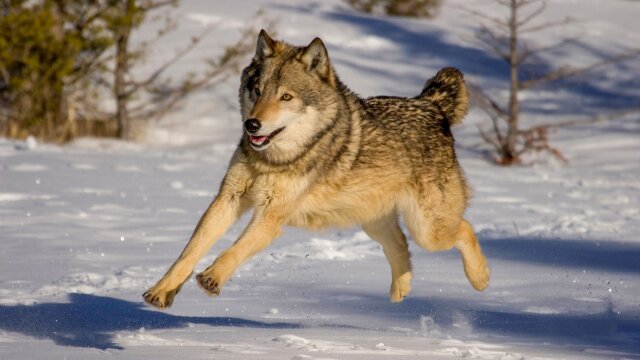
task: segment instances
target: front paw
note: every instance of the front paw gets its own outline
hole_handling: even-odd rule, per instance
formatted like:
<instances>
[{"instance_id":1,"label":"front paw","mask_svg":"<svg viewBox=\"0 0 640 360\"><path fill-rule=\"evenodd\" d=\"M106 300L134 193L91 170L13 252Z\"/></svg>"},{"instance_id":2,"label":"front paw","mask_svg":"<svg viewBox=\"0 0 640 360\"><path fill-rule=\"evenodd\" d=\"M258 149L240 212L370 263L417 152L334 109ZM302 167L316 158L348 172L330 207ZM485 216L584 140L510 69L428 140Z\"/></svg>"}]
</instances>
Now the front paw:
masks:
<instances>
[{"instance_id":1,"label":"front paw","mask_svg":"<svg viewBox=\"0 0 640 360\"><path fill-rule=\"evenodd\" d=\"M157 289L154 287L144 292L143 297L146 303L160 309L164 309L170 307L172 304L175 296L178 292L179 288L172 290L168 291L164 291Z\"/></svg>"},{"instance_id":2,"label":"front paw","mask_svg":"<svg viewBox=\"0 0 640 360\"><path fill-rule=\"evenodd\" d=\"M170 307L173 303L174 298L180 291L182 287L189 277L181 283L175 288L171 290L164 290L161 282L157 284L148 290L142 295L145 302L157 308L164 309Z\"/></svg>"},{"instance_id":3,"label":"front paw","mask_svg":"<svg viewBox=\"0 0 640 360\"><path fill-rule=\"evenodd\" d=\"M196 278L198 284L208 295L213 296L219 296L222 286L222 282L213 275L205 271L197 275Z\"/></svg>"}]
</instances>

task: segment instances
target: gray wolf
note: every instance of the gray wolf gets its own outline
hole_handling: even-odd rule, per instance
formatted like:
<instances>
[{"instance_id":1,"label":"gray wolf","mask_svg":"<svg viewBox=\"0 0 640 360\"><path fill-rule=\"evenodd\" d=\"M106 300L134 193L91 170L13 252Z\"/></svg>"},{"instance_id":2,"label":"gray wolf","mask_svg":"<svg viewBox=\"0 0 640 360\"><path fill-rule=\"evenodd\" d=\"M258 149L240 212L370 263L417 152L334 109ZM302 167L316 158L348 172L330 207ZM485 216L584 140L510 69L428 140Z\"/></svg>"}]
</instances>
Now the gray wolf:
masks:
<instances>
[{"instance_id":1,"label":"gray wolf","mask_svg":"<svg viewBox=\"0 0 640 360\"><path fill-rule=\"evenodd\" d=\"M315 229L360 225L371 238L380 243L391 269L390 301L402 301L410 292L412 272L407 240L399 224L399 217L403 218L412 239L421 247L429 251L447 250L454 247L460 252L465 273L472 286L481 292L489 285L489 269L471 225L463 217L469 196L469 190L455 154L450 126L461 122L468 106L466 86L461 72L453 68L444 68L428 81L420 94L412 98L383 96L364 99L358 97L341 82L331 64L325 45L318 37L304 48L273 40L263 29L258 37L256 52L251 63L242 73L239 97L244 130L241 141L233 156L217 195L200 220L188 244L161 280L143 295L146 302L158 308L169 307L183 284L189 279L197 262L245 211L253 210L253 217L237 241L221 253L213 263L196 277L198 283L208 294L218 295L237 267L270 244L280 233L283 225Z\"/></svg>"}]
</instances>

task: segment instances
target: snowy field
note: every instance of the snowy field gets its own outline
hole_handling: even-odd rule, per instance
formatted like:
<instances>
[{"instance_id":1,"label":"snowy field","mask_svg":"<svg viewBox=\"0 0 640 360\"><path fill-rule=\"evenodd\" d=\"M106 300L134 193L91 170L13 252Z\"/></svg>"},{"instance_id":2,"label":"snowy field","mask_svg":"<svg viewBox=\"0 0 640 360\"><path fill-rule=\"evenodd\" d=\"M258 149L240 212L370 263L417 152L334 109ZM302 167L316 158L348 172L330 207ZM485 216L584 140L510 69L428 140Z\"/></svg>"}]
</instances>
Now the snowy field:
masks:
<instances>
[{"instance_id":1,"label":"snowy field","mask_svg":"<svg viewBox=\"0 0 640 360\"><path fill-rule=\"evenodd\" d=\"M492 285L483 293L475 292L466 281L457 252L429 253L411 244L414 273L413 291L403 303L393 305L388 299L390 273L380 247L358 229L312 233L290 228L266 250L241 268L217 298L209 298L190 280L169 310L161 312L143 304L140 294L157 281L183 248L201 214L213 197L241 131L236 101L238 78L234 78L190 100L185 106L153 126L146 144L135 144L109 140L82 139L63 147L0 139L0 359L388 359L640 359L640 115L622 121L561 129L551 139L570 161L567 165L546 157L533 166L500 169L486 161L476 127L487 120L474 108L463 125L455 130L459 157L475 194L466 216L476 229L492 270ZM388 94L413 95L442 65L461 67L470 80L498 94L506 83L506 66L474 43L475 20L452 6L463 3L481 10L492 1L449 1L438 18L427 21L374 17L355 13L336 1L266 1L256 2L185 0L174 13L180 28L156 48L151 60L160 62L205 25L218 25L217 33L173 72L177 74L197 66L199 57L213 55L235 40L234 35L262 7L275 24L276 37L301 45L321 35L341 79L362 95ZM623 0L551 0L546 15L551 20L571 15L584 21L531 36L541 46L565 36L579 35L580 39L549 57L536 59L537 70L564 64L588 64L606 53L638 45L640 2ZM559 86L542 87L523 94L527 122L547 122L640 104L640 61L636 59ZM223 237L195 271L202 270L241 233L245 219Z\"/></svg>"}]
</instances>

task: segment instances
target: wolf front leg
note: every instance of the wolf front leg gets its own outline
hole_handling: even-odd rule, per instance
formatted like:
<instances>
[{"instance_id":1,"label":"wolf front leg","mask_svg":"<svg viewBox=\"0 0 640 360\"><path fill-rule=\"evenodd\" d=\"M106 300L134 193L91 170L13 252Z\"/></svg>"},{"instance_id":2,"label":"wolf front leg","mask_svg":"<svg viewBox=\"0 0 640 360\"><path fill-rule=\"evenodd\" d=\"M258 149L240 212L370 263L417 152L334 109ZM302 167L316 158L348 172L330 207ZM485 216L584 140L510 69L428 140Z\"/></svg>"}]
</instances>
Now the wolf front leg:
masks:
<instances>
[{"instance_id":1,"label":"wolf front leg","mask_svg":"<svg viewBox=\"0 0 640 360\"><path fill-rule=\"evenodd\" d=\"M182 286L189 278L197 262L215 243L238 218L244 210L245 206L241 200L234 200L222 195L218 195L200 220L190 240L178 258L159 282L143 294L144 300L149 304L159 308L170 307L175 296L180 290Z\"/></svg>"},{"instance_id":2,"label":"wolf front leg","mask_svg":"<svg viewBox=\"0 0 640 360\"><path fill-rule=\"evenodd\" d=\"M281 232L281 228L284 218L283 214L271 208L258 209L251 222L237 241L229 248L221 253L211 266L206 269L196 277L198 283L209 295L218 296L222 288L239 266L251 257L268 246Z\"/></svg>"},{"instance_id":3,"label":"wolf front leg","mask_svg":"<svg viewBox=\"0 0 640 360\"><path fill-rule=\"evenodd\" d=\"M151 305L160 308L170 307L174 298L182 286L189 278L197 262L247 209L249 204L244 195L251 184L250 172L245 165L242 153L237 151L232 160L218 195L201 218L190 240L178 258L159 282L143 294L144 300Z\"/></svg>"}]
</instances>

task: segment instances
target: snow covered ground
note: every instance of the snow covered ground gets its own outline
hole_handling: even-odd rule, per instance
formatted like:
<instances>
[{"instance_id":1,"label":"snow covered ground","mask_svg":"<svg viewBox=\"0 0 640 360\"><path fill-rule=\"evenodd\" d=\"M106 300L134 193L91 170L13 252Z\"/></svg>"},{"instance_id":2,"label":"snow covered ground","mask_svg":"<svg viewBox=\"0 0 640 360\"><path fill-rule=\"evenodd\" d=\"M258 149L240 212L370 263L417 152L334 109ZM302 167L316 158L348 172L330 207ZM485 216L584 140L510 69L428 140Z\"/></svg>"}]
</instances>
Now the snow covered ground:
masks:
<instances>
[{"instance_id":1,"label":"snow covered ground","mask_svg":"<svg viewBox=\"0 0 640 360\"><path fill-rule=\"evenodd\" d=\"M474 109L463 126L456 129L459 158L476 193L466 216L476 228L492 269L492 285L483 293L474 292L465 279L457 252L427 253L411 244L415 274L412 294L401 304L388 303L389 270L380 248L358 229L312 233L290 228L269 248L240 269L218 298L208 298L190 280L169 310L161 312L144 305L139 295L159 278L181 250L221 180L241 127L235 103L236 77L197 97L152 128L146 145L84 138L64 147L0 140L0 359L96 359L103 358L328 359L413 358L442 359L640 359L640 119L562 129L551 139L570 161L566 166L548 158L533 166L507 169L493 166L485 160L475 126L486 120ZM158 61L205 24L219 23L219 34L186 60L195 65L199 56L214 55L261 6L276 23L277 36L302 45L318 35L325 39L337 70L345 82L363 95L386 94L413 95L441 65L458 65L471 79L499 94L505 79L503 64L472 43L475 21L451 7L461 3L480 6L484 1L448 1L440 17L432 21L380 18L357 14L335 1L269 1L253 2L184 0L175 16L181 27L153 55ZM551 121L639 103L640 67L638 60L607 68L587 80L575 80L565 88L548 87L525 93L527 121ZM560 18L569 14L586 20L566 29L567 34L585 35L557 56L565 63L587 63L606 52L637 44L640 26L634 19L640 4L632 1L552 0L547 16ZM239 235L246 219L227 233L196 269L202 270ZM542 45L562 35L557 30L533 36ZM556 64L542 58L535 64L540 70ZM189 64L172 71L187 71Z\"/></svg>"}]
</instances>

